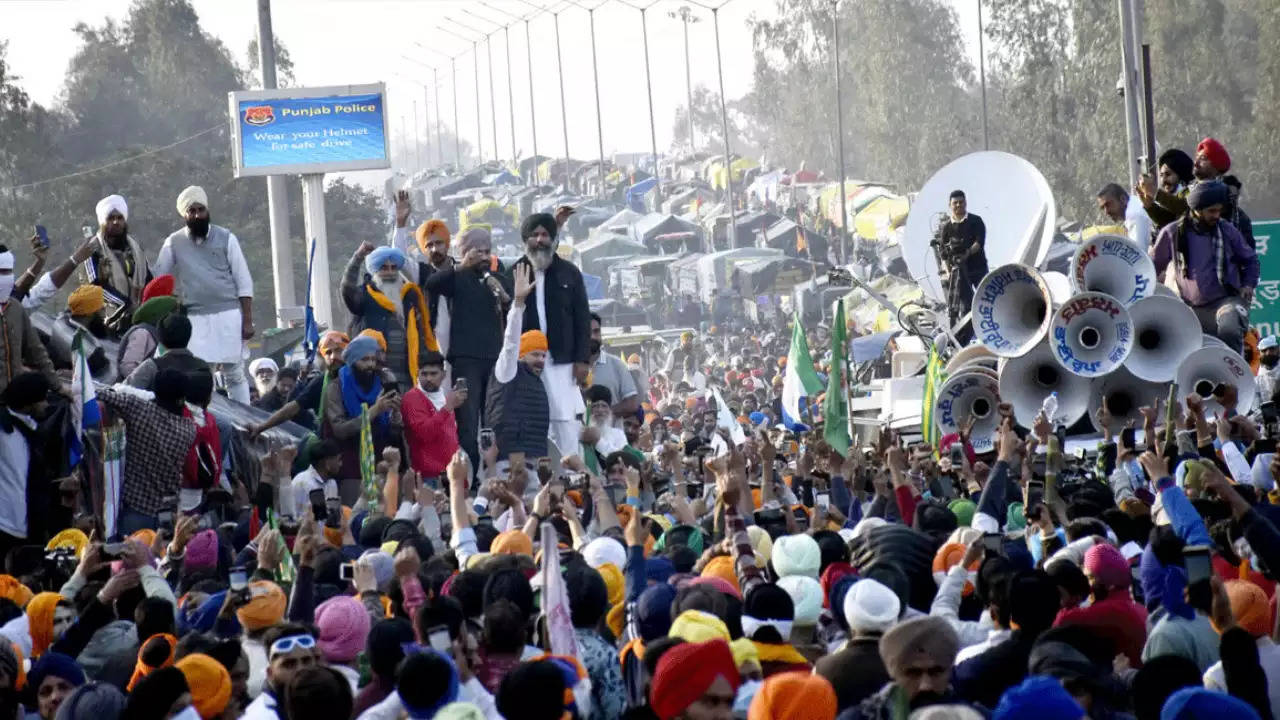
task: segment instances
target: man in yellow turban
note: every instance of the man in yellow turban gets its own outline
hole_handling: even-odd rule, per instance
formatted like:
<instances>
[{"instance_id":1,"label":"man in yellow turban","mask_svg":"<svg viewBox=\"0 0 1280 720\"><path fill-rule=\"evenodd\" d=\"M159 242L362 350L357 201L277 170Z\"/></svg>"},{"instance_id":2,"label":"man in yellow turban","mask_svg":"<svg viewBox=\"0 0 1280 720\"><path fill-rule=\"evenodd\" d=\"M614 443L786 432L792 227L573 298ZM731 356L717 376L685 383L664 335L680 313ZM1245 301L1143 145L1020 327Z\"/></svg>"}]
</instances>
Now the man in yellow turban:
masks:
<instances>
[{"instance_id":1,"label":"man in yellow turban","mask_svg":"<svg viewBox=\"0 0 1280 720\"><path fill-rule=\"evenodd\" d=\"M83 336L85 353L88 358L90 371L94 377L104 382L112 382L117 379L110 361L97 341L108 338L110 333L105 321L105 301L102 287L95 285L81 285L68 296L66 309L54 319L53 334L72 340L79 332ZM55 365L63 367L74 366L71 352L72 342L65 343L50 343L49 351Z\"/></svg>"}]
</instances>

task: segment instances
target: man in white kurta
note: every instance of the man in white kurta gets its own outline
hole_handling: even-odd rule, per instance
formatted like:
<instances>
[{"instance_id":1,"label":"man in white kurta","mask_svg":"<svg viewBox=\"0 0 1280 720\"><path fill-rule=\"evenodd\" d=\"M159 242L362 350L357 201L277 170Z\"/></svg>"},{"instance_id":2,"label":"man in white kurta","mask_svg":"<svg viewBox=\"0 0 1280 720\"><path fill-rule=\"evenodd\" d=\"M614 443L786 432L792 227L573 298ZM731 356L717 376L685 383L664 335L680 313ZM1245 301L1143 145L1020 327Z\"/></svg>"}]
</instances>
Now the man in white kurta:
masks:
<instances>
[{"instance_id":1,"label":"man in white kurta","mask_svg":"<svg viewBox=\"0 0 1280 720\"><path fill-rule=\"evenodd\" d=\"M249 404L250 390L244 367L245 351L244 341L254 335L252 316L253 283L248 266L235 235L223 227L211 224L207 196L201 187L191 186L182 191L177 200L177 209L187 226L171 234L165 241L153 269L154 275L173 274L177 280L176 294L187 310L192 327L192 334L188 347L190 353L208 362L214 371L223 375L230 398L244 404Z\"/></svg>"}]
</instances>

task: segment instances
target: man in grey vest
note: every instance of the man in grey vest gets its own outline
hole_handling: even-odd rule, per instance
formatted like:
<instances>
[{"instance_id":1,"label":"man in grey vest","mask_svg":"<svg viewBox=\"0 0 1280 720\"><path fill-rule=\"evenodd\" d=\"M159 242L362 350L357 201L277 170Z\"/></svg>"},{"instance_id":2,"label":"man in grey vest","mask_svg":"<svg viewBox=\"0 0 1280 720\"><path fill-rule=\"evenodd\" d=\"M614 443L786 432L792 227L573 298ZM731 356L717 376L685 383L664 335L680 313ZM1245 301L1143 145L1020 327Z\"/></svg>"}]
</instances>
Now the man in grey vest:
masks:
<instances>
[{"instance_id":1,"label":"man in grey vest","mask_svg":"<svg viewBox=\"0 0 1280 720\"><path fill-rule=\"evenodd\" d=\"M177 282L176 294L187 309L192 328L192 336L188 348L193 355L209 363L213 371L223 373L230 398L248 405L250 390L244 367L244 342L253 336L252 306L253 290L252 278L236 237L226 228L211 224L206 192L197 185L183 189L177 200L177 209L187 226L173 233L165 240L153 269L155 275L174 274Z\"/></svg>"}]
</instances>

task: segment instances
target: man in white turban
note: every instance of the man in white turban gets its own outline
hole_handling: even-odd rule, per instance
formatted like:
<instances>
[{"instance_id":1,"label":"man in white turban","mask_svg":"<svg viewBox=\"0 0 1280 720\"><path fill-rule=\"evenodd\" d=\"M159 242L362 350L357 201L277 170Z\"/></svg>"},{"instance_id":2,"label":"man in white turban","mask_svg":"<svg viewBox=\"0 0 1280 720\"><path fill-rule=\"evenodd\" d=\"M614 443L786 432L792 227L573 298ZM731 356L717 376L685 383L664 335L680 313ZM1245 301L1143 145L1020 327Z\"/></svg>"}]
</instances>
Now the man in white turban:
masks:
<instances>
[{"instance_id":1,"label":"man in white turban","mask_svg":"<svg viewBox=\"0 0 1280 720\"><path fill-rule=\"evenodd\" d=\"M141 295L146 284L153 277L141 247L128 233L128 207L124 198L116 193L100 200L96 207L96 215L99 226L98 232L90 241L91 252L88 260L83 263L83 283L102 286L106 306L107 325L117 331L126 329L133 312L141 301Z\"/></svg>"},{"instance_id":2,"label":"man in white turban","mask_svg":"<svg viewBox=\"0 0 1280 720\"><path fill-rule=\"evenodd\" d=\"M223 227L211 224L207 195L201 187L189 186L180 193L177 200L177 210L187 226L174 232L165 240L153 269L158 274L174 274L177 283L176 294L187 309L192 328L188 351L211 365L212 370L223 373L231 399L248 405L250 398L250 387L244 368L245 342L254 335L252 315L253 282L248 266L235 235Z\"/></svg>"}]
</instances>

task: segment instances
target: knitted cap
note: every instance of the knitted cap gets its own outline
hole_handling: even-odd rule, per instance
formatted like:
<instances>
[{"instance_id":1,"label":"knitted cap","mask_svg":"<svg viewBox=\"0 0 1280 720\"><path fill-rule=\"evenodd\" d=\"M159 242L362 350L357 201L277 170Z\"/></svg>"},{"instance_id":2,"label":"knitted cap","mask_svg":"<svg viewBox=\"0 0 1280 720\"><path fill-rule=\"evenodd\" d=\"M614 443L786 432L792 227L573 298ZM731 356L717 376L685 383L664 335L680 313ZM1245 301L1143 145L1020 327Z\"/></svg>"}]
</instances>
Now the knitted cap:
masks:
<instances>
[{"instance_id":1,"label":"knitted cap","mask_svg":"<svg viewBox=\"0 0 1280 720\"><path fill-rule=\"evenodd\" d=\"M354 660L364 648L371 624L370 615L361 602L354 597L346 595L338 595L320 604L315 611L315 623L318 629L318 645L326 662L337 664L348 663Z\"/></svg>"},{"instance_id":2,"label":"knitted cap","mask_svg":"<svg viewBox=\"0 0 1280 720\"><path fill-rule=\"evenodd\" d=\"M897 622L901 609L901 603L897 595L890 589L878 581L870 578L856 581L844 597L843 612L851 631L863 633L884 633Z\"/></svg>"},{"instance_id":3,"label":"knitted cap","mask_svg":"<svg viewBox=\"0 0 1280 720\"><path fill-rule=\"evenodd\" d=\"M1131 576L1128 562L1116 547L1104 542L1096 544L1086 552L1083 565L1083 571L1097 581L1108 587L1129 587L1131 580Z\"/></svg>"}]
</instances>

